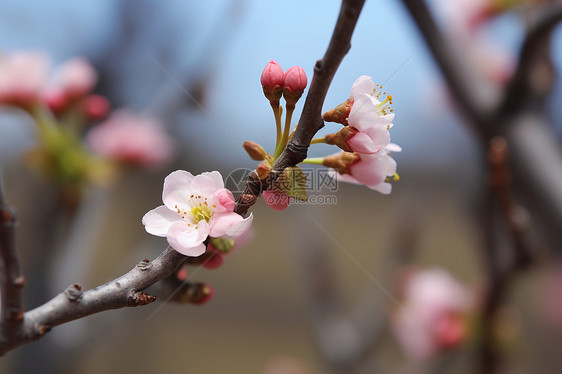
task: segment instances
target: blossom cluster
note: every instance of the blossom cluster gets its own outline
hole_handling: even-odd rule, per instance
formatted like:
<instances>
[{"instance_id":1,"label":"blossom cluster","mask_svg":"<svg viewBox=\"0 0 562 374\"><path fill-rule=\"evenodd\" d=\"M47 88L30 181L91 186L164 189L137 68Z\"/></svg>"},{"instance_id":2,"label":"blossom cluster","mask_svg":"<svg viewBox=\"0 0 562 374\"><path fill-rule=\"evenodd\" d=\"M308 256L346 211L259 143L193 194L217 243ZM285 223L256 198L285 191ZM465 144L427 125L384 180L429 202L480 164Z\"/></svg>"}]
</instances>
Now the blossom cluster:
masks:
<instances>
[{"instance_id":1,"label":"blossom cluster","mask_svg":"<svg viewBox=\"0 0 562 374\"><path fill-rule=\"evenodd\" d=\"M301 163L322 165L331 169L331 175L340 181L364 185L383 194L388 194L392 191L391 179L398 180L395 161L389 153L402 150L398 145L391 143L390 130L393 125L394 114L391 106L393 97L383 92L383 87L375 84L369 76L364 75L358 78L352 86L349 99L323 115L324 121L338 123L343 126L339 131L312 140L311 144L325 143L339 147L341 152L324 157L306 159ZM263 71L260 79L264 93L272 106L277 126L277 138L275 150L272 155L266 152L262 146L253 142L245 142L244 147L252 159L262 161L255 171L261 180L268 178L273 164L283 151L292 135L290 123L295 104L302 94L307 84L306 76L302 68L295 66L284 72L280 65L273 60L268 63ZM287 169L283 173L263 195L267 204L274 209L282 210L288 207L291 199L306 200L306 194L304 173L297 167ZM282 96L286 102L285 128L281 132L281 119L282 111L278 102Z\"/></svg>"},{"instance_id":2,"label":"blossom cluster","mask_svg":"<svg viewBox=\"0 0 562 374\"><path fill-rule=\"evenodd\" d=\"M104 183L114 175L118 165L148 166L161 164L170 160L173 154L173 142L159 121L123 108L112 113L108 98L94 92L98 79L97 70L84 58L72 58L53 69L46 54L38 51L21 51L0 54L0 106L16 107L28 113L37 125L38 145L27 158L31 166L53 179L67 191L77 194L84 183Z\"/></svg>"}]
</instances>

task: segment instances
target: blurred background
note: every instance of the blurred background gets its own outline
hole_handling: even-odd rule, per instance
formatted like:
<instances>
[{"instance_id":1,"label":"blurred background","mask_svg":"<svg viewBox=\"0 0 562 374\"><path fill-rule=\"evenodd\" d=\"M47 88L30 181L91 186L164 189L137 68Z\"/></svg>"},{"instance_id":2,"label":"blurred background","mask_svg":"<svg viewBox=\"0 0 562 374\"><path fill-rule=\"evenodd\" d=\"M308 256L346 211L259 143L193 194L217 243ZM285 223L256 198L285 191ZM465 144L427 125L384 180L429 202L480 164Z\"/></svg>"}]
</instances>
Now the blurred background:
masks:
<instances>
[{"instance_id":1,"label":"blurred background","mask_svg":"<svg viewBox=\"0 0 562 374\"><path fill-rule=\"evenodd\" d=\"M409 269L443 268L473 293L474 310L478 310L486 280L485 236L482 231L482 214L488 204L486 150L465 123L412 19L401 2L367 1L353 35L352 46L333 80L323 109L329 110L347 99L355 78L367 74L392 94L396 116L390 136L404 151L394 154L401 180L393 183L392 195L381 195L362 186L338 184L336 204L297 204L280 213L271 209L261 199L252 210L256 219L248 239L216 270L190 268L190 278L211 284L216 296L205 306L180 305L162 300L147 307L110 311L57 327L44 338L7 354L0 362L0 372L105 373L137 372L237 373L408 372L476 372L475 347L478 333L473 321L467 323L467 337L460 348L423 360L412 358L393 335L392 320L399 309L400 283ZM18 110L3 109L0 118L0 160L9 203L17 209L20 220L18 236L23 269L27 279L25 300L28 310L50 299L68 285L77 282L88 289L122 275L143 258L154 258L167 246L166 240L146 234L140 219L149 210L161 204L162 179L176 168L196 173L218 169L224 177L237 168L256 168L241 146L245 140L256 141L272 153L276 125L259 81L262 69L273 58L285 69L300 64L311 80L315 61L324 55L341 5L338 1L300 1L214 0L199 2L173 0L67 1L1 1L0 6L0 51L43 50L55 66L79 55L92 63L99 77L94 93L107 97L113 109L124 108L161 120L174 142L173 159L146 167L122 167L110 183L86 187L71 215L62 205L57 185L29 167L29 154L37 145L36 127L30 117ZM543 286L553 273L548 259L517 277L498 314L496 339L506 373L555 372L561 361L553 342L560 342L562 323L543 316L560 315L543 301L560 296L560 288ZM494 86L502 86L514 72L530 9L538 4L514 3L466 30L457 30L466 1L427 1L440 27L461 44L472 67ZM354 315L380 325L357 366L337 370L325 363L321 340L354 341L345 322ZM315 258L328 267L327 284L338 299L341 333L319 335L314 290ZM558 135L562 131L561 86L557 79L544 109ZM556 28L550 41L554 70L559 73L562 61L562 32ZM332 145L312 145L309 155L316 157L337 152ZM338 131L339 125L327 123L321 134ZM305 99L297 104L296 120Z\"/></svg>"}]
</instances>

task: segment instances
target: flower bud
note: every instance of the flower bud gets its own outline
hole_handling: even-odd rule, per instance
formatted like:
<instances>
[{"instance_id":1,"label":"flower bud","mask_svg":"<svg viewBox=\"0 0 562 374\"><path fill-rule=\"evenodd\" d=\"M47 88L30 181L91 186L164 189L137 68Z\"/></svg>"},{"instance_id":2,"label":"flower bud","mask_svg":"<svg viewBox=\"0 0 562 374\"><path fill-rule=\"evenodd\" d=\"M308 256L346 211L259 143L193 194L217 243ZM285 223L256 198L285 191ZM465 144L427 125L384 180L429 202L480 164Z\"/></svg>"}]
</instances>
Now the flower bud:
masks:
<instances>
[{"instance_id":1,"label":"flower bud","mask_svg":"<svg viewBox=\"0 0 562 374\"><path fill-rule=\"evenodd\" d=\"M349 125L348 124L347 119L349 116L352 106L352 99L347 99L346 101L340 104L335 108L331 110L324 113L322 117L326 122L332 122L339 123L345 126Z\"/></svg>"},{"instance_id":2,"label":"flower bud","mask_svg":"<svg viewBox=\"0 0 562 374\"><path fill-rule=\"evenodd\" d=\"M299 99L302 95L307 84L307 78L303 68L299 66L293 66L286 71L284 76L283 83L283 95L285 99L289 105L294 105Z\"/></svg>"},{"instance_id":3,"label":"flower bud","mask_svg":"<svg viewBox=\"0 0 562 374\"><path fill-rule=\"evenodd\" d=\"M323 166L325 166L336 169L340 174L350 174L349 167L356 163L360 161L360 157L355 153L341 152L333 155L326 156L323 161Z\"/></svg>"},{"instance_id":4,"label":"flower bud","mask_svg":"<svg viewBox=\"0 0 562 374\"><path fill-rule=\"evenodd\" d=\"M221 267L224 261L222 255L219 251L215 249L211 249L209 245L206 254L208 253L207 259L204 261L202 265L204 268L212 270Z\"/></svg>"},{"instance_id":5,"label":"flower bud","mask_svg":"<svg viewBox=\"0 0 562 374\"><path fill-rule=\"evenodd\" d=\"M98 95L89 95L84 99L83 106L84 113L88 119L95 121L101 120L107 117L110 109L110 104L108 100L104 96Z\"/></svg>"},{"instance_id":6,"label":"flower bud","mask_svg":"<svg viewBox=\"0 0 562 374\"><path fill-rule=\"evenodd\" d=\"M260 163L256 169L256 172L258 176L261 180L266 179L269 175L271 171L271 163L267 160L265 160Z\"/></svg>"},{"instance_id":7,"label":"flower bud","mask_svg":"<svg viewBox=\"0 0 562 374\"><path fill-rule=\"evenodd\" d=\"M46 104L51 111L55 116L60 116L67 108L69 103L66 96L63 92L59 90L54 89L52 90L48 90L44 95L44 100Z\"/></svg>"},{"instance_id":8,"label":"flower bud","mask_svg":"<svg viewBox=\"0 0 562 374\"><path fill-rule=\"evenodd\" d=\"M234 248L235 244L235 240L231 238L227 239L223 238L211 238L208 248L210 250L214 250L219 251L225 254L229 252Z\"/></svg>"},{"instance_id":9,"label":"flower bud","mask_svg":"<svg viewBox=\"0 0 562 374\"><path fill-rule=\"evenodd\" d=\"M244 148L252 160L259 161L263 161L266 157L267 153L262 146L255 142L251 141L245 141L243 145Z\"/></svg>"},{"instance_id":10,"label":"flower bud","mask_svg":"<svg viewBox=\"0 0 562 374\"><path fill-rule=\"evenodd\" d=\"M261 82L264 94L270 101L279 101L282 95L284 75L283 71L280 65L276 61L272 60L266 65L261 75L260 82Z\"/></svg>"},{"instance_id":11,"label":"flower bud","mask_svg":"<svg viewBox=\"0 0 562 374\"><path fill-rule=\"evenodd\" d=\"M210 301L214 294L214 289L210 286L206 284L200 283L194 283L188 292L189 294L189 302L196 305L202 305Z\"/></svg>"},{"instance_id":12,"label":"flower bud","mask_svg":"<svg viewBox=\"0 0 562 374\"><path fill-rule=\"evenodd\" d=\"M176 272L176 279L182 282L186 281L189 275L187 269L183 267Z\"/></svg>"},{"instance_id":13,"label":"flower bud","mask_svg":"<svg viewBox=\"0 0 562 374\"><path fill-rule=\"evenodd\" d=\"M280 211L285 210L289 205L291 197L282 191L274 190L268 190L263 192L263 197L268 206L275 210Z\"/></svg>"}]
</instances>

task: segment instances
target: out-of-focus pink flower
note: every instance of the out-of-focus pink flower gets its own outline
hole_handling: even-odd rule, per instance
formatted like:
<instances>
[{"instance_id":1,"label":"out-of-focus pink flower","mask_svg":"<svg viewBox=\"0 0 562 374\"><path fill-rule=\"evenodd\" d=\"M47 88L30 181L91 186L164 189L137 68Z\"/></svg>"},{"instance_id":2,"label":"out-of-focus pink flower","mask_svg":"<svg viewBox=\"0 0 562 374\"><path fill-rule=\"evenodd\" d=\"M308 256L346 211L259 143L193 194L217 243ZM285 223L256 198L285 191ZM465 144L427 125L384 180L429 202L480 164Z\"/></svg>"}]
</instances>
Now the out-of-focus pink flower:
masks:
<instances>
[{"instance_id":1,"label":"out-of-focus pink flower","mask_svg":"<svg viewBox=\"0 0 562 374\"><path fill-rule=\"evenodd\" d=\"M97 73L90 63L85 58L73 58L62 65L57 71L54 78L53 90L61 92L68 101L73 101L83 97L90 93L97 82L98 78Z\"/></svg>"},{"instance_id":2,"label":"out-of-focus pink flower","mask_svg":"<svg viewBox=\"0 0 562 374\"><path fill-rule=\"evenodd\" d=\"M285 210L289 206L290 200L290 196L285 193L281 191L272 190L268 190L263 192L263 197L267 205L275 210L280 211Z\"/></svg>"},{"instance_id":3,"label":"out-of-focus pink flower","mask_svg":"<svg viewBox=\"0 0 562 374\"><path fill-rule=\"evenodd\" d=\"M88 118L95 121L104 119L108 115L110 108L110 104L108 100L104 96L100 95L89 95L84 99L83 104L83 108L85 116Z\"/></svg>"},{"instance_id":4,"label":"out-of-focus pink flower","mask_svg":"<svg viewBox=\"0 0 562 374\"><path fill-rule=\"evenodd\" d=\"M464 55L468 56L470 64L482 72L485 77L498 84L504 83L513 73L515 66L515 57L508 52L506 48L493 40L480 26L493 15L506 9L510 6L509 2L501 2L489 0L461 0L455 1L441 0L436 3L437 13L442 15L447 32L456 44L462 45Z\"/></svg>"},{"instance_id":5,"label":"out-of-focus pink flower","mask_svg":"<svg viewBox=\"0 0 562 374\"><path fill-rule=\"evenodd\" d=\"M393 330L398 341L407 355L416 360L422 360L427 359L444 349L460 345L466 337L466 323L463 317L472 303L472 296L468 290L448 273L440 269L413 272L406 281L402 306L396 312L393 319Z\"/></svg>"},{"instance_id":6,"label":"out-of-focus pink flower","mask_svg":"<svg viewBox=\"0 0 562 374\"><path fill-rule=\"evenodd\" d=\"M247 219L233 212L234 204L234 197L224 187L224 182L220 173L216 171L203 173L195 176L186 171L178 170L167 176L165 180L162 197L164 204L150 211L143 217L142 221L147 232L156 236L167 237L168 243L177 251L187 256L197 257L203 254L206 248L204 242L209 236L213 237L234 238L243 234L251 225L253 218L251 214Z\"/></svg>"},{"instance_id":7,"label":"out-of-focus pink flower","mask_svg":"<svg viewBox=\"0 0 562 374\"><path fill-rule=\"evenodd\" d=\"M0 54L0 105L15 105L27 109L32 105L39 100L44 89L48 78L49 64L47 56L40 52L13 52L15 53Z\"/></svg>"},{"instance_id":8,"label":"out-of-focus pink flower","mask_svg":"<svg viewBox=\"0 0 562 374\"><path fill-rule=\"evenodd\" d=\"M142 166L147 166L164 163L170 160L173 154L173 143L171 139L166 133L164 127L156 120L138 115L126 110L120 110L113 113L106 121L92 129L87 136L86 140L93 151L101 155L106 156L120 162Z\"/></svg>"}]
</instances>

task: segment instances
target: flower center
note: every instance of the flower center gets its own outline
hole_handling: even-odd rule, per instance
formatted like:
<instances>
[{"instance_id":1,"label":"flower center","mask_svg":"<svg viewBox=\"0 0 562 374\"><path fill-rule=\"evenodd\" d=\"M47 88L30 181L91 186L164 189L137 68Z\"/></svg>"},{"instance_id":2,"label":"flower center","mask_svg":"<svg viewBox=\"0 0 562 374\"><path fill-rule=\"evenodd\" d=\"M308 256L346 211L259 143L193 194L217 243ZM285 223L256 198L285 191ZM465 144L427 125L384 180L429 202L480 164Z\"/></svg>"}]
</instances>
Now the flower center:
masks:
<instances>
[{"instance_id":1,"label":"flower center","mask_svg":"<svg viewBox=\"0 0 562 374\"><path fill-rule=\"evenodd\" d=\"M386 94L387 93L382 91L383 87L382 84L380 87L377 83L376 86L372 94L375 98L381 102L377 105L377 112L379 116L379 117L385 115L386 115L394 111L390 106L393 102L392 103L393 98L392 95L387 95L384 100L381 101L381 100L381 96Z\"/></svg>"},{"instance_id":2,"label":"flower center","mask_svg":"<svg viewBox=\"0 0 562 374\"><path fill-rule=\"evenodd\" d=\"M208 223L211 217L212 217L213 213L211 209L208 205L204 204L206 205L200 205L193 207L190 211L194 219L197 223L203 220L207 221Z\"/></svg>"}]
</instances>

